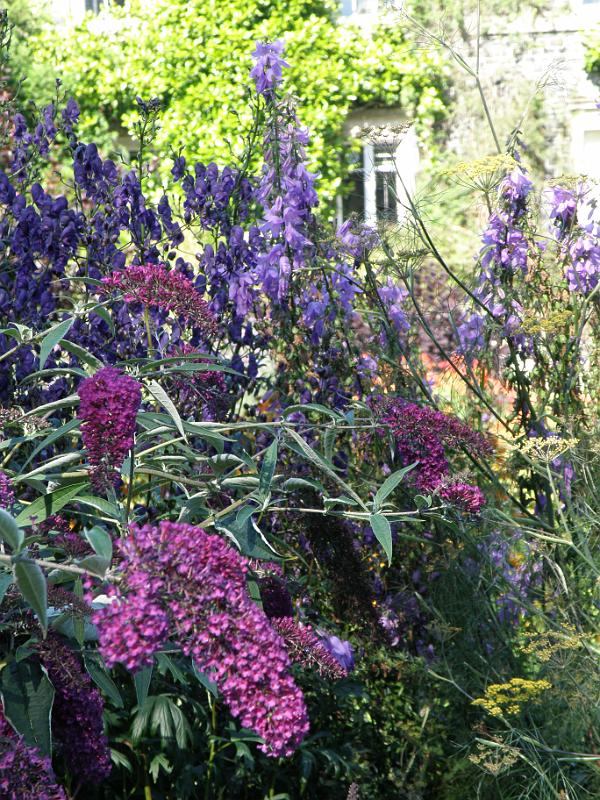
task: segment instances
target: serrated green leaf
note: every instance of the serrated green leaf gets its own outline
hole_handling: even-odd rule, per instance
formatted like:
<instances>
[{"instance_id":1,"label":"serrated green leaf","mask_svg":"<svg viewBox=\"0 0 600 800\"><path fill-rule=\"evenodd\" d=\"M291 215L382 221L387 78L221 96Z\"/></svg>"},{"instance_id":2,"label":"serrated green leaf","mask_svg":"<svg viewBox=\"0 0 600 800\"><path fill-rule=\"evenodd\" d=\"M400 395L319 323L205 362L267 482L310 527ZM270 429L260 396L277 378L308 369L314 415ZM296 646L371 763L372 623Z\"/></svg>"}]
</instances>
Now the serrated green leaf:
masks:
<instances>
[{"instance_id":1,"label":"serrated green leaf","mask_svg":"<svg viewBox=\"0 0 600 800\"><path fill-rule=\"evenodd\" d=\"M40 347L39 368L42 370L52 350L69 331L74 321L73 317L63 321L49 330L49 331L42 341Z\"/></svg>"},{"instance_id":2,"label":"serrated green leaf","mask_svg":"<svg viewBox=\"0 0 600 800\"><path fill-rule=\"evenodd\" d=\"M19 662L13 661L0 671L0 691L2 695L5 716L23 737L28 745L37 748L44 756L51 757L51 743L50 720L54 695L54 688L42 668L34 661L25 660Z\"/></svg>"},{"instance_id":3,"label":"serrated green leaf","mask_svg":"<svg viewBox=\"0 0 600 800\"><path fill-rule=\"evenodd\" d=\"M34 611L45 634L47 630L47 583L44 573L38 565L32 562L22 561L17 561L14 565L14 571L16 583L24 598Z\"/></svg>"},{"instance_id":4,"label":"serrated green leaf","mask_svg":"<svg viewBox=\"0 0 600 800\"><path fill-rule=\"evenodd\" d=\"M60 487L52 492L38 498L21 512L15 520L17 524L24 527L29 525L42 523L48 516L55 514L75 498L82 489L88 486L88 481L83 481Z\"/></svg>"},{"instance_id":5,"label":"serrated green leaf","mask_svg":"<svg viewBox=\"0 0 600 800\"><path fill-rule=\"evenodd\" d=\"M390 524L386 517L380 514L372 514L369 519L371 527L375 536L383 548L388 559L388 563L391 564L392 558L392 537Z\"/></svg>"},{"instance_id":6,"label":"serrated green leaf","mask_svg":"<svg viewBox=\"0 0 600 800\"><path fill-rule=\"evenodd\" d=\"M195 661L192 661L192 667L194 674L197 679L206 690L216 699L218 699L219 695L217 684L208 678L198 667Z\"/></svg>"},{"instance_id":7,"label":"serrated green leaf","mask_svg":"<svg viewBox=\"0 0 600 800\"><path fill-rule=\"evenodd\" d=\"M18 553L22 546L24 539L24 534L17 522L5 509L0 508L0 539L10 546L14 553Z\"/></svg>"},{"instance_id":8,"label":"serrated green leaf","mask_svg":"<svg viewBox=\"0 0 600 800\"><path fill-rule=\"evenodd\" d=\"M376 514L384 500L390 495L403 479L416 465L415 463L396 471L387 477L375 495L373 502L373 509Z\"/></svg>"}]
</instances>

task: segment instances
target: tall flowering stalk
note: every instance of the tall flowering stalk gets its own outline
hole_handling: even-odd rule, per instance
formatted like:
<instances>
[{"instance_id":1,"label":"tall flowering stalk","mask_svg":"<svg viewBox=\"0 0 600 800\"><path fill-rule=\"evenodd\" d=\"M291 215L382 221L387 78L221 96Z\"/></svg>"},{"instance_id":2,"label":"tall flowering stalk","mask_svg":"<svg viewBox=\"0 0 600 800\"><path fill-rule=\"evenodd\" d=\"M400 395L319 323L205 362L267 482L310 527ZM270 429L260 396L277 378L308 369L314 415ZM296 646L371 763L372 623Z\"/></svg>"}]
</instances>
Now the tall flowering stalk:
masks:
<instances>
[{"instance_id":1,"label":"tall flowering stalk","mask_svg":"<svg viewBox=\"0 0 600 800\"><path fill-rule=\"evenodd\" d=\"M99 630L101 650L109 666L119 662L133 670L152 663L154 653L171 637L215 683L231 712L243 726L256 731L264 740L263 751L272 756L291 755L309 730L303 697L290 674L290 660L281 637L274 630L265 614L250 598L246 585L248 562L220 538L191 525L163 522L157 526L131 527L129 536L120 544L122 581L107 590L113 601L93 616Z\"/></svg>"},{"instance_id":2,"label":"tall flowering stalk","mask_svg":"<svg viewBox=\"0 0 600 800\"><path fill-rule=\"evenodd\" d=\"M119 471L128 452L133 447L137 411L141 402L141 384L114 367L104 367L93 376L84 380L78 388L80 403L78 415L82 422L81 426L82 436L91 469L91 481L96 490L103 491L117 484L119 479Z\"/></svg>"},{"instance_id":3,"label":"tall flowering stalk","mask_svg":"<svg viewBox=\"0 0 600 800\"><path fill-rule=\"evenodd\" d=\"M138 302L147 307L169 311L182 318L200 330L206 338L216 332L216 322L206 302L194 286L191 280L177 270L169 270L162 264L131 265L103 279L104 286L108 289L122 290L126 303Z\"/></svg>"},{"instance_id":4,"label":"tall flowering stalk","mask_svg":"<svg viewBox=\"0 0 600 800\"><path fill-rule=\"evenodd\" d=\"M287 650L292 660L309 669L313 669L323 677L335 680L346 676L348 671L331 653L310 627L297 622L290 617L279 617L272 620L273 627L283 638Z\"/></svg>"},{"instance_id":5,"label":"tall flowering stalk","mask_svg":"<svg viewBox=\"0 0 600 800\"><path fill-rule=\"evenodd\" d=\"M104 704L100 694L68 645L54 633L37 646L40 659L55 689L55 697L52 712L53 733L60 744L67 767L79 782L95 784L107 778L111 770L110 752L103 726Z\"/></svg>"},{"instance_id":6,"label":"tall flowering stalk","mask_svg":"<svg viewBox=\"0 0 600 800\"><path fill-rule=\"evenodd\" d=\"M446 448L463 448L473 456L488 455L491 451L491 445L483 435L473 430L455 417L428 407L423 407L400 398L383 398L376 407L377 419L389 428L395 440L400 460L406 465L417 463L410 476L416 488L426 492L435 491L444 499L471 513L479 513L486 499L479 488L452 479Z\"/></svg>"},{"instance_id":7,"label":"tall flowering stalk","mask_svg":"<svg viewBox=\"0 0 600 800\"><path fill-rule=\"evenodd\" d=\"M4 472L0 470L0 508L9 509L11 508L15 501L15 497L11 479Z\"/></svg>"}]
</instances>

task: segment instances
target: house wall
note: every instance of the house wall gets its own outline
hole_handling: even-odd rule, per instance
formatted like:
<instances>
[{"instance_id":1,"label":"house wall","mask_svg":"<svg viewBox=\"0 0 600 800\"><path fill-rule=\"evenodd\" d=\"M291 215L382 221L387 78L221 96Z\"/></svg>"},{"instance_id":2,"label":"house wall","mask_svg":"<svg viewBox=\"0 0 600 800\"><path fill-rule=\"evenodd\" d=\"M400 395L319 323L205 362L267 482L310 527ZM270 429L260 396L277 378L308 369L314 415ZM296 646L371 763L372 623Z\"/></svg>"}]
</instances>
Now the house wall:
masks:
<instances>
[{"instance_id":1,"label":"house wall","mask_svg":"<svg viewBox=\"0 0 600 800\"><path fill-rule=\"evenodd\" d=\"M497 122L501 146L516 126L522 127L525 142L532 125L537 126L539 136L536 144L544 171L550 175L581 172L600 180L600 111L595 106L600 97L600 89L587 75L584 68L584 33L590 26L600 24L600 2L588 3L573 0L572 4L552 3L550 11L541 17L526 12L509 23L497 17L487 23L480 40L480 75L489 107ZM471 79L461 74L456 93L456 115L449 147L462 157L471 158L494 152L494 144ZM474 64L475 52L471 42L469 61Z\"/></svg>"}]
</instances>

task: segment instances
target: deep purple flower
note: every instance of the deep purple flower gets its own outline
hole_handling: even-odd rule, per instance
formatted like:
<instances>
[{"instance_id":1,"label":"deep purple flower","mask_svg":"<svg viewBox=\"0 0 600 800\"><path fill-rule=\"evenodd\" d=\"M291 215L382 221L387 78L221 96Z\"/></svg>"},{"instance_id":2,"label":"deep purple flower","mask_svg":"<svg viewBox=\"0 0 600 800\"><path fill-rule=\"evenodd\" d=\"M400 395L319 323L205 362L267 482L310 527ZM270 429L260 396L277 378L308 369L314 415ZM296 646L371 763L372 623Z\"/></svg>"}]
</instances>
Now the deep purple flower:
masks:
<instances>
[{"instance_id":1,"label":"deep purple flower","mask_svg":"<svg viewBox=\"0 0 600 800\"><path fill-rule=\"evenodd\" d=\"M11 479L4 472L0 470L0 508L10 510L15 501L15 497Z\"/></svg>"},{"instance_id":2,"label":"deep purple flower","mask_svg":"<svg viewBox=\"0 0 600 800\"><path fill-rule=\"evenodd\" d=\"M42 757L37 748L26 745L23 737L14 731L0 709L0 796L5 800L67 800L67 796L63 788L57 785L50 759Z\"/></svg>"},{"instance_id":3,"label":"deep purple flower","mask_svg":"<svg viewBox=\"0 0 600 800\"><path fill-rule=\"evenodd\" d=\"M443 486L438 489L438 493L443 499L469 513L474 514L479 514L486 502L485 496L479 487L461 482L456 482Z\"/></svg>"},{"instance_id":4,"label":"deep purple flower","mask_svg":"<svg viewBox=\"0 0 600 800\"><path fill-rule=\"evenodd\" d=\"M322 634L321 641L326 650L335 658L347 673L351 671L354 667L355 662L354 657L354 652L351 644L347 641L339 639L337 636L333 635Z\"/></svg>"},{"instance_id":5,"label":"deep purple flower","mask_svg":"<svg viewBox=\"0 0 600 800\"><path fill-rule=\"evenodd\" d=\"M55 697L52 710L52 727L54 736L60 744L68 769L82 782L96 784L107 778L111 770L110 750L103 726L104 704L99 692L67 644L56 634L50 633L46 640L37 645L39 656L55 689Z\"/></svg>"},{"instance_id":6,"label":"deep purple flower","mask_svg":"<svg viewBox=\"0 0 600 800\"><path fill-rule=\"evenodd\" d=\"M258 42L252 54L255 63L250 73L256 84L256 90L258 94L267 95L271 94L274 89L282 80L282 68L290 66L283 58L284 44L282 40L278 40L273 42Z\"/></svg>"},{"instance_id":7,"label":"deep purple flower","mask_svg":"<svg viewBox=\"0 0 600 800\"><path fill-rule=\"evenodd\" d=\"M82 381L78 389L80 401L78 416L82 420L81 429L83 442L86 448L91 471L92 484L99 491L103 491L112 485L116 485L119 479L119 471L128 452L133 446L137 412L141 402L141 384L114 367L104 367L93 376Z\"/></svg>"}]
</instances>

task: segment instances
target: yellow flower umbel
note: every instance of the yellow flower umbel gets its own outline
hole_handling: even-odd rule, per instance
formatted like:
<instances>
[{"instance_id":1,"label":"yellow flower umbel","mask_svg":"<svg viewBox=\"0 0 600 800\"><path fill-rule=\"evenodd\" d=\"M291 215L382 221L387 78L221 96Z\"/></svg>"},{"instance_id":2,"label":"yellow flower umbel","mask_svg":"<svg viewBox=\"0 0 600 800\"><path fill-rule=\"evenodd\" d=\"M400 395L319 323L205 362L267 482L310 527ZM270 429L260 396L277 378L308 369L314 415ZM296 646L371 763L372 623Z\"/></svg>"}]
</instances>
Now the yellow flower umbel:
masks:
<instances>
[{"instance_id":1,"label":"yellow flower umbel","mask_svg":"<svg viewBox=\"0 0 600 800\"><path fill-rule=\"evenodd\" d=\"M487 688L483 697L475 699L471 704L482 707L490 714L497 717L508 715L514 715L520 713L523 703L537 701L542 693L551 688L551 684L545 680L530 680L519 678L512 678L508 683L500 684L490 684Z\"/></svg>"}]
</instances>

